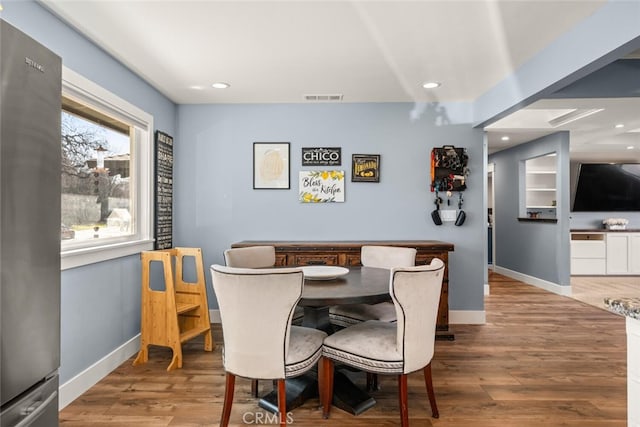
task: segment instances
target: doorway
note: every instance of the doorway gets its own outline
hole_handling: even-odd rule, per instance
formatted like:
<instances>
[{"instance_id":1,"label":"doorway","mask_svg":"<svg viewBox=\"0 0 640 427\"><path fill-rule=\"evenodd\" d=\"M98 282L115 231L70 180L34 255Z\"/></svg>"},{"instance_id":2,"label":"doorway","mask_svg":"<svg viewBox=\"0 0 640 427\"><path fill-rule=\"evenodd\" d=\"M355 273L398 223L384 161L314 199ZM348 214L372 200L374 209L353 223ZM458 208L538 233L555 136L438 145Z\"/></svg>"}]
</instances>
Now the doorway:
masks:
<instances>
[{"instance_id":1,"label":"doorway","mask_svg":"<svg viewBox=\"0 0 640 427\"><path fill-rule=\"evenodd\" d=\"M494 168L495 164L490 162L487 167L487 225L488 229L487 238L487 245L488 263L487 267L490 274L496 264L495 235L495 212L494 185L495 181L494 176L495 172ZM485 295L489 295L490 288L488 282L485 286Z\"/></svg>"}]
</instances>

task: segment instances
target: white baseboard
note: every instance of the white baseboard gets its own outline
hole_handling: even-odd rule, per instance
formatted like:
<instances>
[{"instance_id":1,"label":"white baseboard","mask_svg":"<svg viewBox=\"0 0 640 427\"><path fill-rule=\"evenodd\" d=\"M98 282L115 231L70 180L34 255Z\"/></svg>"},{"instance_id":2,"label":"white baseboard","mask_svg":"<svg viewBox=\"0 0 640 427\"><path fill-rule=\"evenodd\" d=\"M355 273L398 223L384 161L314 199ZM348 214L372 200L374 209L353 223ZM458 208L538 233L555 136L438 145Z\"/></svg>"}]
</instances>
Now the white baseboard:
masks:
<instances>
[{"instance_id":1,"label":"white baseboard","mask_svg":"<svg viewBox=\"0 0 640 427\"><path fill-rule=\"evenodd\" d=\"M139 351L140 345L140 333L92 365L59 387L59 410L61 410L80 396L112 371Z\"/></svg>"},{"instance_id":2,"label":"white baseboard","mask_svg":"<svg viewBox=\"0 0 640 427\"><path fill-rule=\"evenodd\" d=\"M449 324L486 324L486 312L483 310L479 311L467 310L449 310Z\"/></svg>"},{"instance_id":3,"label":"white baseboard","mask_svg":"<svg viewBox=\"0 0 640 427\"><path fill-rule=\"evenodd\" d=\"M570 297L572 293L571 286L564 286L515 271L496 266L494 269L495 272L503 275L523 282L540 288L559 295Z\"/></svg>"},{"instance_id":4,"label":"white baseboard","mask_svg":"<svg viewBox=\"0 0 640 427\"><path fill-rule=\"evenodd\" d=\"M488 284L484 284L484 296L486 296L490 295L490 285Z\"/></svg>"}]
</instances>

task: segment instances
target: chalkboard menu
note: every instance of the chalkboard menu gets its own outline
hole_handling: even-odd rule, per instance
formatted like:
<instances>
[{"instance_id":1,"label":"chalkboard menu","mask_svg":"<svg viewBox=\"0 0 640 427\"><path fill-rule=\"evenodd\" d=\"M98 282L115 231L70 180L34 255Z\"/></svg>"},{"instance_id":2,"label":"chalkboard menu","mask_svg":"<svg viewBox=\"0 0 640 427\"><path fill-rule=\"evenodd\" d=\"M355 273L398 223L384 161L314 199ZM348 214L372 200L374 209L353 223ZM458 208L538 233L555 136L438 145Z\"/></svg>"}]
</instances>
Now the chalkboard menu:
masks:
<instances>
[{"instance_id":1,"label":"chalkboard menu","mask_svg":"<svg viewBox=\"0 0 640 427\"><path fill-rule=\"evenodd\" d=\"M167 134L160 131L156 131L155 136L155 249L167 249L172 248L172 231L173 169L173 138Z\"/></svg>"}]
</instances>

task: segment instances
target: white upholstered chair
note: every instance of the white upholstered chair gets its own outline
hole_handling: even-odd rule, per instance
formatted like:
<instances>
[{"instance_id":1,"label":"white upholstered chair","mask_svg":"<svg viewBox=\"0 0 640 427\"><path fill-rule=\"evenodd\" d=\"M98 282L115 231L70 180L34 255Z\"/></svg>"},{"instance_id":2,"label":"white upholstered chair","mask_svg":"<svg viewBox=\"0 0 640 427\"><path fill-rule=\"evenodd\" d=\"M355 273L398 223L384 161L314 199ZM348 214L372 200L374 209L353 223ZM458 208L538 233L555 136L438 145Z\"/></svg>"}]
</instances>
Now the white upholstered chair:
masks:
<instances>
[{"instance_id":1,"label":"white upholstered chair","mask_svg":"<svg viewBox=\"0 0 640 427\"><path fill-rule=\"evenodd\" d=\"M263 268L274 267L276 262L275 247L271 246L250 246L252 247L232 248L225 250L224 255L226 265L231 267L250 268ZM301 325L303 320L304 312L303 307L296 307L292 321L295 325Z\"/></svg>"},{"instance_id":2,"label":"white upholstered chair","mask_svg":"<svg viewBox=\"0 0 640 427\"><path fill-rule=\"evenodd\" d=\"M343 327L347 327L368 320L378 320L390 322L394 322L396 319L395 306L390 302L383 302L376 304L359 304L343 305L330 307L330 322L335 325ZM385 246L376 246L370 245L361 247L361 264L365 266L391 269L397 267L405 267L414 266L417 250L413 248Z\"/></svg>"},{"instance_id":3,"label":"white upholstered chair","mask_svg":"<svg viewBox=\"0 0 640 427\"><path fill-rule=\"evenodd\" d=\"M262 245L264 246L255 246L236 248L231 248L224 251L224 256L226 265L231 267L246 268L265 268L274 267L276 262L275 246ZM292 321L292 324L301 325L304 315L304 309L301 307L296 307ZM252 380L251 392L254 397L258 397L258 380Z\"/></svg>"},{"instance_id":4,"label":"white upholstered chair","mask_svg":"<svg viewBox=\"0 0 640 427\"><path fill-rule=\"evenodd\" d=\"M278 404L280 416L280 425L286 425L286 392L285 379L301 375L315 366L322 355L322 343L327 334L320 330L290 325L294 309L302 293L304 279L302 271L296 268L266 269L252 269L213 265L211 269L213 287L219 306L223 332L223 363L226 373L225 397L220 425L224 427L229 424L236 376L251 378L278 380Z\"/></svg>"},{"instance_id":5,"label":"white upholstered chair","mask_svg":"<svg viewBox=\"0 0 640 427\"><path fill-rule=\"evenodd\" d=\"M251 247L232 248L224 251L224 256L226 265L231 267L250 268L266 268L275 266L276 260L275 247L271 246L249 246Z\"/></svg>"},{"instance_id":6,"label":"white upholstered chair","mask_svg":"<svg viewBox=\"0 0 640 427\"><path fill-rule=\"evenodd\" d=\"M333 367L334 361L357 368L370 373L398 375L401 426L408 427L407 374L423 369L429 399L433 418L439 418L432 381L431 362L434 352L435 336L438 308L445 264L439 259L433 259L430 265L399 268L392 269L390 275L390 293L396 310L397 322L393 323L371 320L341 330L327 337L323 347L322 372L325 389L321 394L323 406L323 417L329 417L333 387Z\"/></svg>"}]
</instances>

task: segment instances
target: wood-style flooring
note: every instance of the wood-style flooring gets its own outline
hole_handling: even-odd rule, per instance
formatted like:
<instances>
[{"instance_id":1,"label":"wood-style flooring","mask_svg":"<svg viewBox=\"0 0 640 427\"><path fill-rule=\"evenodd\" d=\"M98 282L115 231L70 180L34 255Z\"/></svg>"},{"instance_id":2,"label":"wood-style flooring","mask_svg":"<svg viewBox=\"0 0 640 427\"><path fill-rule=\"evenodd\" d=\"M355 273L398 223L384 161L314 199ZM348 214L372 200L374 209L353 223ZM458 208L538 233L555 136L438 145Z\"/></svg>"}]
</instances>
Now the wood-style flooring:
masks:
<instances>
[{"instance_id":1,"label":"wood-style flooring","mask_svg":"<svg viewBox=\"0 0 640 427\"><path fill-rule=\"evenodd\" d=\"M433 363L433 380L440 416L437 420L432 419L421 373L409 375L409 412L411 426L536 427L542 426L609 427L627 425L625 318L566 297L559 296L496 274L490 274L491 295L486 297L486 325L452 325L455 341L437 341ZM218 426L224 387L224 373L221 363L221 329L215 324L214 336L217 346L213 353L203 352L201 340L184 345L184 364L182 369L166 372L171 357L169 349L151 348L148 364L133 367L130 359L60 412L60 426L69 426ZM396 380L390 377L381 377L381 389L373 394L378 403L371 409L356 417L333 407L330 420L323 420L315 398L292 412L293 426L398 426L399 418ZM238 379L231 419L234 426L255 424L256 413L263 413L250 393L250 380ZM261 381L261 388L270 386L269 381Z\"/></svg>"},{"instance_id":2,"label":"wood-style flooring","mask_svg":"<svg viewBox=\"0 0 640 427\"><path fill-rule=\"evenodd\" d=\"M600 308L606 309L604 302L604 297L618 298L627 297L636 298L640 298L640 276L571 276L572 298Z\"/></svg>"}]
</instances>

